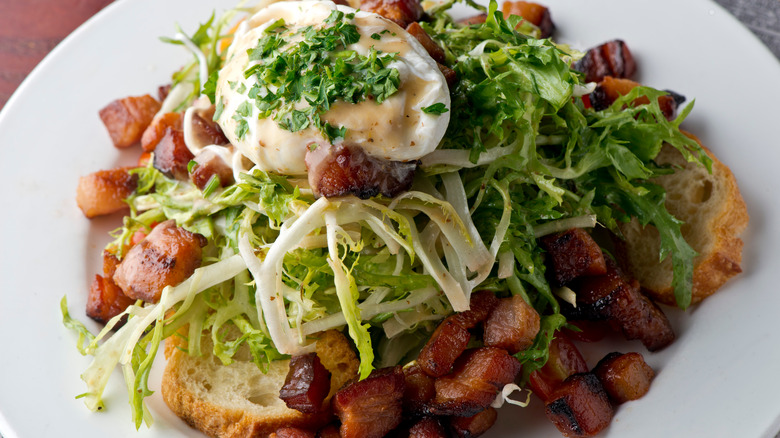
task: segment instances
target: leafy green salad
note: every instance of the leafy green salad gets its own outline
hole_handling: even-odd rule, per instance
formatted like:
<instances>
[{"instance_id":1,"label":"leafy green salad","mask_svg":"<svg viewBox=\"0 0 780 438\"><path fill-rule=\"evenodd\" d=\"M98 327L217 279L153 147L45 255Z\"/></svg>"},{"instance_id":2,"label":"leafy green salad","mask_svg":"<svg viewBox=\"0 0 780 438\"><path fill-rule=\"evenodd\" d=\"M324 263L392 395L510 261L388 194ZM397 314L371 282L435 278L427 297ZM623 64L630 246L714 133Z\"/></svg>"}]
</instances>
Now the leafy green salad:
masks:
<instances>
[{"instance_id":1,"label":"leafy green salad","mask_svg":"<svg viewBox=\"0 0 780 438\"><path fill-rule=\"evenodd\" d=\"M211 184L204 189L167 177L150 165L132 170L138 177L138 189L126 200L132 209L110 245L121 259L135 233L169 219L207 239L202 266L181 284L166 287L158 304L133 304L95 336L69 315L63 299L64 323L79 333L79 350L94 358L82 376L88 389L81 397L92 410L102 409L101 395L113 370L119 365L124 375L136 425L152 420L143 399L151 393L146 382L162 341L186 326L189 355L212 354L228 365L239 348L248 348L253 362L262 370L271 362L310 349L309 337L323 330L344 328L359 354L361 378L378 368L412 361L439 321L453 312L467 310L472 291L489 290L500 296L521 295L541 315L541 329L532 347L517 354L524 377L544 365L553 333L568 324L545 274L544 252L536 241L542 236L571 228L602 227L620 236L618 224L635 218L658 229L661 237L660 258L673 257L675 297L680 308L690 305L694 251L682 238L679 222L664 208L665 191L648 179L674 171L653 162L663 144L674 146L687 160L709 165L709 159L697 143L681 133L678 127L693 106L689 104L674 121L666 120L657 100L667 93L640 85L600 112L586 106L580 97L590 91L582 74L571 67L583 54L549 39L535 39L536 29L516 16L504 17L493 0L488 7L468 4L488 14L484 24L460 25L450 16L453 0L427 10L430 20L420 24L445 51L446 64L457 73L457 83L449 91L451 103L425 107L434 116L449 113L447 131L435 151L421 158L411 189L394 196L316 198L307 184L298 177L249 167L240 171L234 184L223 187ZM349 134L322 119L322 111L335 102L390 96L399 77L388 68L392 53L357 57L347 53L350 17L344 13L323 24L325 30L297 37L320 42L315 64L289 55L289 45L265 41L254 55L257 60L284 59L290 61L248 72L278 85L274 100L258 89L254 101L285 130L315 124L333 141ZM226 56L223 42L236 15L252 11L242 6L218 19L213 16L190 36L183 31L167 42L185 45L194 55L193 61L175 73L167 107L182 111L206 95L216 107L216 120L224 109L214 89ZM213 352L200 351L202 336L211 337ZM303 99L313 103L307 108L287 104ZM284 32L284 22L266 32ZM117 331L113 330L123 316L128 320ZM648 103L634 104L643 95ZM316 64L317 74L306 74Z\"/></svg>"}]
</instances>

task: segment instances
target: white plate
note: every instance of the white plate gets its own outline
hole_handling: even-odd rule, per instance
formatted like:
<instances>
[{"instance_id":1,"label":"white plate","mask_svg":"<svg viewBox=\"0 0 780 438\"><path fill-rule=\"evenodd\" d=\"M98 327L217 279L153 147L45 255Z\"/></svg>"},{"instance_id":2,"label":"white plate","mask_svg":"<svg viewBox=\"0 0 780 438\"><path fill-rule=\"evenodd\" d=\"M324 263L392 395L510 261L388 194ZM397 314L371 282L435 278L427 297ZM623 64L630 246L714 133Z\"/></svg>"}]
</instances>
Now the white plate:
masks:
<instances>
[{"instance_id":1,"label":"white plate","mask_svg":"<svg viewBox=\"0 0 780 438\"><path fill-rule=\"evenodd\" d=\"M174 21L190 32L215 9L219 12L232 5L232 0L122 0L111 5L69 37L30 75L0 114L0 193L2 242L0 254L0 431L6 438L60 436L101 437L148 437L201 436L169 413L157 394L149 402L157 423L150 429L133 430L120 374L115 375L106 394L108 412L91 414L75 396L85 390L79 376L89 361L76 353L74 336L60 324L59 299L67 293L74 316L82 318L88 282L100 268L100 249L109 240L105 233L117 225L118 217L86 221L73 202L78 176L129 161L136 152L120 153L112 147L96 112L114 98L146 93L167 82L171 72L189 59L180 47L162 44L156 37L174 34ZM780 64L760 42L720 7L706 0L647 0L548 0L561 39L583 48L617 37L627 40L640 66L642 82L696 97L696 108L684 127L696 133L736 173L752 218L745 240L744 273L715 296L685 314L670 312L679 339L662 353L645 355L659 373L647 397L622 406L605 436L744 437L772 436L780 425L780 377L780 331L776 327L780 296L775 290L780 228L771 225L780 214L780 199L774 186L780 154L777 137ZM498 426L488 436L560 436L544 418L538 400L531 407L502 409ZM159 374L150 379L159 386Z\"/></svg>"}]
</instances>

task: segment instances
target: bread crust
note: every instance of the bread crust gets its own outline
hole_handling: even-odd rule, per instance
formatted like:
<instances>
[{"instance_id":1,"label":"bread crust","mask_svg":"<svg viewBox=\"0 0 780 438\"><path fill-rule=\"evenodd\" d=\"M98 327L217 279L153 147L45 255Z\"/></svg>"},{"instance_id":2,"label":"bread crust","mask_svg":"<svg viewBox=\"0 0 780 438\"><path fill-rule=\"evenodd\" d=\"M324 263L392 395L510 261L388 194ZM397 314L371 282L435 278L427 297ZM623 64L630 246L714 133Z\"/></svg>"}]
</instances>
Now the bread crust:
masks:
<instances>
[{"instance_id":1,"label":"bread crust","mask_svg":"<svg viewBox=\"0 0 780 438\"><path fill-rule=\"evenodd\" d=\"M739 236L747 226L749 219L746 205L741 195L734 174L708 148L701 146L712 159L712 174L696 163L687 163L682 155L673 147L665 145L655 160L658 164L670 164L678 168L675 174L662 176L651 180L667 189L666 205L669 212L685 223L682 227L683 237L699 254L694 260L692 304L697 303L714 293L731 278L742 272L741 265L743 242ZM660 238L656 229L651 225L642 228L635 218L631 223L620 226L626 240L618 242L617 249L623 266L639 280L645 293L657 301L669 305L676 305L672 281L672 266L670 256L659 263L657 255L660 247ZM701 144L700 140L692 134L684 133Z\"/></svg>"},{"instance_id":2,"label":"bread crust","mask_svg":"<svg viewBox=\"0 0 780 438\"><path fill-rule=\"evenodd\" d=\"M203 357L190 356L186 351L187 343L184 337L175 335L166 339L165 345L166 367L163 375L161 388L163 399L172 411L192 427L212 437L232 438L266 437L283 426L288 426L316 430L333 420L329 406L322 414L308 415L289 408L277 396L287 374L289 360L271 362L269 373L264 374L251 362L238 360L229 365L223 365L210 352L212 347L207 333L202 346ZM357 372L359 362L349 343L341 333L333 331L322 335L328 341L317 345L318 355L330 355L323 363L332 374L334 383L351 380ZM229 381L241 381L240 387L226 386L222 380L227 374ZM319 352L324 348L330 348L334 354Z\"/></svg>"}]
</instances>

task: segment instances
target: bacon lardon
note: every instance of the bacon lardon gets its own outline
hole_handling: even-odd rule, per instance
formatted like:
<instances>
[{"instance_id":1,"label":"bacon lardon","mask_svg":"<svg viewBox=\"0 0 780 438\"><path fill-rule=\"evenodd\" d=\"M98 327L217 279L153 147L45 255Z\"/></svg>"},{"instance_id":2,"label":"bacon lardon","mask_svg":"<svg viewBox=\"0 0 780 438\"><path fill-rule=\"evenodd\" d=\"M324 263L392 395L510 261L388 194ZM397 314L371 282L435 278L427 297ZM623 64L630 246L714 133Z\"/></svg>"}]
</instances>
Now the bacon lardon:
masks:
<instances>
[{"instance_id":1,"label":"bacon lardon","mask_svg":"<svg viewBox=\"0 0 780 438\"><path fill-rule=\"evenodd\" d=\"M480 291L473 294L470 300L469 310L455 314L445 319L436 329L419 354L417 362L424 372L433 377L440 377L450 372L455 361L466 349L470 338L469 330L475 327L489 316L499 301L491 291Z\"/></svg>"},{"instance_id":2,"label":"bacon lardon","mask_svg":"<svg viewBox=\"0 0 780 438\"><path fill-rule=\"evenodd\" d=\"M405 386L403 398L404 416L421 416L425 411L425 406L434 398L435 394L434 378L425 373L418 362L411 365L404 367Z\"/></svg>"},{"instance_id":3,"label":"bacon lardon","mask_svg":"<svg viewBox=\"0 0 780 438\"><path fill-rule=\"evenodd\" d=\"M468 26L472 25L481 24L485 22L487 18L487 14L480 14L461 19L456 22L462 25Z\"/></svg>"},{"instance_id":4,"label":"bacon lardon","mask_svg":"<svg viewBox=\"0 0 780 438\"><path fill-rule=\"evenodd\" d=\"M183 132L168 127L165 134L156 146L154 150L154 157L153 166L158 170L167 176L183 181L188 179L188 173L187 166L194 156L187 147L184 138Z\"/></svg>"},{"instance_id":5,"label":"bacon lardon","mask_svg":"<svg viewBox=\"0 0 780 438\"><path fill-rule=\"evenodd\" d=\"M515 354L531 346L540 329L540 317L536 310L527 303L522 296L516 295L512 297L501 299L485 323L483 340L486 346L497 347L507 350L511 354Z\"/></svg>"},{"instance_id":6,"label":"bacon lardon","mask_svg":"<svg viewBox=\"0 0 780 438\"><path fill-rule=\"evenodd\" d=\"M582 276L602 275L606 273L606 263L600 247L586 231L580 228L574 228L564 232L545 236L540 239L540 246L545 249L550 270L552 283L556 286L563 286L575 278Z\"/></svg>"},{"instance_id":7,"label":"bacon lardon","mask_svg":"<svg viewBox=\"0 0 780 438\"><path fill-rule=\"evenodd\" d=\"M366 11L373 12L395 22L404 29L413 22L419 21L424 16L424 10L419 0L361 0L360 9Z\"/></svg>"},{"instance_id":8,"label":"bacon lardon","mask_svg":"<svg viewBox=\"0 0 780 438\"><path fill-rule=\"evenodd\" d=\"M467 329L471 329L475 327L480 323L486 320L499 302L499 300L492 291L483 290L472 293L469 304L469 309L465 311L457 313L453 316L460 325Z\"/></svg>"},{"instance_id":9,"label":"bacon lardon","mask_svg":"<svg viewBox=\"0 0 780 438\"><path fill-rule=\"evenodd\" d=\"M406 190L411 186L418 162L408 162L392 161L376 158L369 155L359 146L351 146L323 144L312 144L306 154L305 160L308 171L308 181L315 194L319 196L330 197L349 195L354 195L362 199L366 199L380 194L388 197L392 197Z\"/></svg>"},{"instance_id":10,"label":"bacon lardon","mask_svg":"<svg viewBox=\"0 0 780 438\"><path fill-rule=\"evenodd\" d=\"M134 192L137 186L137 175L130 174L127 168L117 168L115 169L98 171L80 178L77 188L76 201L83 214L88 218L114 213L129 208L124 200Z\"/></svg>"},{"instance_id":11,"label":"bacon lardon","mask_svg":"<svg viewBox=\"0 0 780 438\"><path fill-rule=\"evenodd\" d=\"M636 64L632 55L628 47L624 41L617 39L602 44L587 51L584 57L574 64L573 68L584 73L586 82L599 82L608 76L619 78L630 78L636 73Z\"/></svg>"},{"instance_id":12,"label":"bacon lardon","mask_svg":"<svg viewBox=\"0 0 780 438\"><path fill-rule=\"evenodd\" d=\"M416 422L415 424L410 427L408 437L411 438L449 438L446 429L440 420L434 417L424 417Z\"/></svg>"},{"instance_id":13,"label":"bacon lardon","mask_svg":"<svg viewBox=\"0 0 780 438\"><path fill-rule=\"evenodd\" d=\"M149 126L144 130L141 140L141 145L144 151L149 152L154 151L157 145L164 136L169 128L178 131L182 131L182 114L177 112L170 112L156 116Z\"/></svg>"},{"instance_id":14,"label":"bacon lardon","mask_svg":"<svg viewBox=\"0 0 780 438\"><path fill-rule=\"evenodd\" d=\"M563 333L557 332L549 346L548 352L549 352L548 360L543 367L533 372L529 376L529 387L542 401L547 402L551 400L554 391L565 379L572 375L580 373L584 373L588 371L588 366L575 344L568 339Z\"/></svg>"},{"instance_id":15,"label":"bacon lardon","mask_svg":"<svg viewBox=\"0 0 780 438\"><path fill-rule=\"evenodd\" d=\"M654 371L645 361L642 355L635 352L624 354L613 352L604 357L592 371L600 380L611 400L618 404L641 398L649 391L650 385L655 375Z\"/></svg>"},{"instance_id":16,"label":"bacon lardon","mask_svg":"<svg viewBox=\"0 0 780 438\"><path fill-rule=\"evenodd\" d=\"M155 303L159 301L163 288L168 285L175 286L188 278L201 263L202 248L207 243L204 237L176 226L174 220L169 220L156 226L146 238L130 249L118 266L113 278L114 282L122 289L127 296L147 302Z\"/></svg>"},{"instance_id":17,"label":"bacon lardon","mask_svg":"<svg viewBox=\"0 0 780 438\"><path fill-rule=\"evenodd\" d=\"M364 380L358 381L349 385L337 393L333 400L333 407L341 422L340 433L342 438L380 438L398 426L402 419L402 403L404 392L404 375L400 366L376 370Z\"/></svg>"},{"instance_id":18,"label":"bacon lardon","mask_svg":"<svg viewBox=\"0 0 780 438\"><path fill-rule=\"evenodd\" d=\"M421 44L432 58L438 63L445 64L445 52L420 25L418 22L413 22L407 26L406 31L416 38Z\"/></svg>"},{"instance_id":19,"label":"bacon lardon","mask_svg":"<svg viewBox=\"0 0 780 438\"><path fill-rule=\"evenodd\" d=\"M310 353L305 355L293 356L290 361L289 369L285 382L280 391L279 396L289 408L311 414L320 412L324 409L323 403L330 389L330 372L323 366L315 353Z\"/></svg>"},{"instance_id":20,"label":"bacon lardon","mask_svg":"<svg viewBox=\"0 0 780 438\"><path fill-rule=\"evenodd\" d=\"M210 150L202 150L193 160L196 164L191 170L189 176L194 185L203 190L210 184L213 178L218 178L219 186L225 187L235 182L232 169L229 164L225 162L223 158Z\"/></svg>"},{"instance_id":21,"label":"bacon lardon","mask_svg":"<svg viewBox=\"0 0 780 438\"><path fill-rule=\"evenodd\" d=\"M472 416L487 408L493 401L501 388L514 381L521 368L519 361L504 350L492 347L482 347L465 351L457 360L452 373L435 380L436 395L428 409L429 413L437 415Z\"/></svg>"},{"instance_id":22,"label":"bacon lardon","mask_svg":"<svg viewBox=\"0 0 780 438\"><path fill-rule=\"evenodd\" d=\"M192 133L198 144L207 145L227 145L229 141L218 124L212 120L215 110L213 105L208 108L194 111L192 115Z\"/></svg>"},{"instance_id":23,"label":"bacon lardon","mask_svg":"<svg viewBox=\"0 0 780 438\"><path fill-rule=\"evenodd\" d=\"M607 274L593 277L582 277L573 282L571 287L576 293L578 307L574 309L564 303L561 311L573 319L607 320L612 327L622 332L625 338L630 340L639 339L649 351L659 350L670 344L676 337L669 321L661 309L640 292L638 281L625 279L613 260L607 258Z\"/></svg>"},{"instance_id":24,"label":"bacon lardon","mask_svg":"<svg viewBox=\"0 0 780 438\"><path fill-rule=\"evenodd\" d=\"M460 324L454 316L445 319L436 329L421 351L418 357L417 362L420 366L429 376L436 377L440 377L449 373L457 358L465 351L469 341L470 335L469 331Z\"/></svg>"},{"instance_id":25,"label":"bacon lardon","mask_svg":"<svg viewBox=\"0 0 780 438\"><path fill-rule=\"evenodd\" d=\"M109 278L104 277L100 275L95 275L89 291L86 308L86 312L87 316L96 321L104 324L114 317L122 313L128 306L132 305L135 301L125 295L121 289Z\"/></svg>"},{"instance_id":26,"label":"bacon lardon","mask_svg":"<svg viewBox=\"0 0 780 438\"><path fill-rule=\"evenodd\" d=\"M564 381L555 391L550 402L546 404L545 410L548 417L564 436L589 437L597 434L608 426L614 413L614 409L607 395L598 378L592 372L572 375Z\"/></svg>"},{"instance_id":27,"label":"bacon lardon","mask_svg":"<svg viewBox=\"0 0 780 438\"><path fill-rule=\"evenodd\" d=\"M126 296L122 290L115 284L112 278L119 263L117 258L111 251L103 250L103 275L95 275L89 291L86 308L86 312L87 316L98 322L105 324L111 319L121 313L129 306L136 301ZM121 322L117 327L122 325Z\"/></svg>"},{"instance_id":28,"label":"bacon lardon","mask_svg":"<svg viewBox=\"0 0 780 438\"><path fill-rule=\"evenodd\" d=\"M498 414L496 408L488 407L488 408L470 417L450 417L451 428L455 436L459 438L472 438L480 436L489 430L496 422Z\"/></svg>"},{"instance_id":29,"label":"bacon lardon","mask_svg":"<svg viewBox=\"0 0 780 438\"><path fill-rule=\"evenodd\" d=\"M115 147L120 148L128 147L140 141L144 131L149 125L162 105L148 94L141 96L131 96L113 101L99 111L99 115L108 132Z\"/></svg>"}]
</instances>

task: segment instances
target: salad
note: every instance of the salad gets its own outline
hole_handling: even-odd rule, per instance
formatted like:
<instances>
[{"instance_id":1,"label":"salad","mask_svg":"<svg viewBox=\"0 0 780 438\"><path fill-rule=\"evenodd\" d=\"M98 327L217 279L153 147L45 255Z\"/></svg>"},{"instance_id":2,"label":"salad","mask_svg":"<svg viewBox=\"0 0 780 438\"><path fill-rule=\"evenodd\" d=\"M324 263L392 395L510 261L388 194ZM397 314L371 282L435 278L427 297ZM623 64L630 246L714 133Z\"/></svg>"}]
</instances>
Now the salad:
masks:
<instances>
[{"instance_id":1,"label":"salad","mask_svg":"<svg viewBox=\"0 0 780 438\"><path fill-rule=\"evenodd\" d=\"M238 76L223 76L240 47L230 28L241 8L206 22L191 35L182 31L168 41L191 50L195 60L177 72L160 112L182 112L184 140L193 153L210 150L230 164L233 178L209 178L202 187L160 169L155 160L130 171L138 185L126 201L132 210L107 249L121 261L131 252L137 236L147 236L156 225L172 219L179 227L204 238L201 266L180 283L165 287L158 299L130 305L95 336L65 313L67 324L81 333L80 350L95 357L83 376L89 390L82 396L90 409L101 409L101 395L113 368L123 368L137 425L150 418L142 400L149 394L147 379L162 340L186 325L190 352L197 355L201 336L211 336L215 357L228 364L241 345L248 345L257 367L307 351L310 336L325 330L344 327L359 353L361 379L374 369L412 361L440 320L455 312L468 311L471 294L484 289L502 297L521 296L540 316L540 330L531 346L515 355L523 367L521 382L545 364L554 334L568 324L560 309L561 290L551 286L544 252L537 239L573 228L602 228L619 234L618 223L633 217L656 226L662 237L661 255L673 257L675 298L682 309L690 304L694 252L681 236L680 223L664 209L664 190L646 180L671 171L652 163L664 143L675 147L689 160L710 164L699 145L678 130L691 105L669 121L659 103L665 92L639 86L598 112L581 99L593 90L572 66L584 53L537 37L539 29L516 16L504 17L492 2L487 10L484 24L458 25L447 13L453 1L426 10L430 19L420 25L444 51L444 64L458 75L451 85L437 76L428 100L414 105L422 127L408 140L407 149L417 138L433 146L416 157L383 150L392 162L416 162L412 182L396 194L377 187L326 196L327 188L300 171L301 157L346 142L360 144L368 154L371 135L361 139L358 127L326 114L338 101L358 105L392 103L417 65L401 65L392 52L373 49L363 54L351 48L360 38L350 26L360 13L330 8L320 29L304 23L295 28L287 17L265 20ZM258 122L272 122L284 136L290 133L302 147L295 156L262 157L241 142L257 143ZM230 140L228 146L200 143L188 119L208 111ZM379 32L367 34L373 40L397 37ZM193 159L186 168L190 174L202 164ZM306 57L318 61L295 66L294 60ZM224 338L226 330L239 330L239 338ZM300 41L321 43L304 49Z\"/></svg>"}]
</instances>

